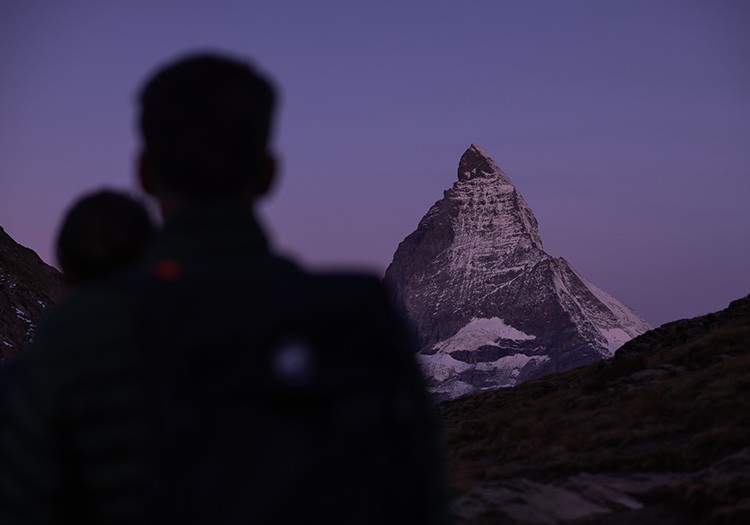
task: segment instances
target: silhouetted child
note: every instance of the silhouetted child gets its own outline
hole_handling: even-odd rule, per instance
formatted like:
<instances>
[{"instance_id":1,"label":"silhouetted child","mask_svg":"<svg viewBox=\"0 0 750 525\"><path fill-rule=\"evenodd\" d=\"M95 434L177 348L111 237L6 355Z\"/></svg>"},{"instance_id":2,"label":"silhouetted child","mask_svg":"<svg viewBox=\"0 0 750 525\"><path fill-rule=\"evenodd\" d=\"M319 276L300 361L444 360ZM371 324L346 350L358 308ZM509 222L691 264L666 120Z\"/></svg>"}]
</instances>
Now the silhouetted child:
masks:
<instances>
[{"instance_id":1,"label":"silhouetted child","mask_svg":"<svg viewBox=\"0 0 750 525\"><path fill-rule=\"evenodd\" d=\"M70 286L76 286L86 282L103 278L136 262L149 242L154 231L154 227L146 208L127 194L107 190L103 190L86 195L75 203L66 214L63 220L57 241L57 258L66 282Z\"/></svg>"},{"instance_id":2,"label":"silhouetted child","mask_svg":"<svg viewBox=\"0 0 750 525\"><path fill-rule=\"evenodd\" d=\"M123 193L105 190L92 193L78 200L64 216L57 242L57 257L67 285L73 287L97 279L103 278L135 262L142 254L154 231L153 224L146 209L137 201ZM17 356L0 361L0 425L5 421L5 398L9 383L15 375L18 364Z\"/></svg>"}]
</instances>

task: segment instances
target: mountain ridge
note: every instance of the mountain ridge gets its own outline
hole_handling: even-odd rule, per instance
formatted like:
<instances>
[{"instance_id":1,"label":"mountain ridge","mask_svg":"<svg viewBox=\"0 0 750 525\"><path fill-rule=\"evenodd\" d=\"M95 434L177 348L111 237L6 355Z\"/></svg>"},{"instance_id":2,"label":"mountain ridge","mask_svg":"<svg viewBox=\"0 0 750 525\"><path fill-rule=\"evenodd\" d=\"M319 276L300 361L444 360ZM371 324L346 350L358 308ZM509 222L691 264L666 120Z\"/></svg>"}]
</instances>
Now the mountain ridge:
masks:
<instances>
[{"instance_id":1,"label":"mountain ridge","mask_svg":"<svg viewBox=\"0 0 750 525\"><path fill-rule=\"evenodd\" d=\"M611 355L623 342L650 329L649 324L629 308L582 277L562 258L555 258L544 252L536 218L521 194L508 177L482 149L473 144L461 156L457 172L457 180L426 213L415 230L400 243L385 274L385 281L398 308L411 325L419 347L419 356L433 392L438 399L452 398L481 389L508 386L547 373L580 366ZM485 331L485 344L474 344L474 348L456 348L456 338L465 339L472 327L494 318L529 337L519 340Z\"/></svg>"},{"instance_id":2,"label":"mountain ridge","mask_svg":"<svg viewBox=\"0 0 750 525\"><path fill-rule=\"evenodd\" d=\"M0 360L16 354L33 336L36 325L43 316L46 309L56 303L63 293L62 273L48 265L32 250L17 243L0 226Z\"/></svg>"}]
</instances>

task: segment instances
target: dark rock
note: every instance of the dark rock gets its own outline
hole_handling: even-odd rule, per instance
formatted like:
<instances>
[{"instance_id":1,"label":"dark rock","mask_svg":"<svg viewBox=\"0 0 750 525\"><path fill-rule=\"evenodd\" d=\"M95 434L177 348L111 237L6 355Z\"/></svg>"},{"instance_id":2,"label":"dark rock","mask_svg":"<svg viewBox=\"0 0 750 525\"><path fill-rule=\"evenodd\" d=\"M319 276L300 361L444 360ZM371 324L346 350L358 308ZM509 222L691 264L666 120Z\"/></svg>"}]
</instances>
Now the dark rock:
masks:
<instances>
[{"instance_id":1,"label":"dark rock","mask_svg":"<svg viewBox=\"0 0 750 525\"><path fill-rule=\"evenodd\" d=\"M0 227L0 360L17 353L33 336L35 327L48 307L52 306L61 296L63 289L62 275L54 268L44 263L35 252L18 244Z\"/></svg>"}]
</instances>

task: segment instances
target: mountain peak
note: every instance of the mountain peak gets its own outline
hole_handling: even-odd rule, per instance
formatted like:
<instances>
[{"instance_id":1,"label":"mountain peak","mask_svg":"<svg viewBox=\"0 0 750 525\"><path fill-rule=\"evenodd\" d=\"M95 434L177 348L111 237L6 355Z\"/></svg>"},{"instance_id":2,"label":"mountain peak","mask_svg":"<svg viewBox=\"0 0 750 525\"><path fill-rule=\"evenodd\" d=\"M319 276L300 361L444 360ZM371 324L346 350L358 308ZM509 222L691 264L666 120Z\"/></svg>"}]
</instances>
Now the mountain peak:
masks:
<instances>
[{"instance_id":1,"label":"mountain peak","mask_svg":"<svg viewBox=\"0 0 750 525\"><path fill-rule=\"evenodd\" d=\"M585 364L612 355L624 342L648 329L647 323L619 301L587 281L563 259L554 258L544 252L535 217L519 191L491 158L473 143L460 158L457 180L430 209L413 232L400 244L386 273L385 280L399 308L412 326L420 347L420 359L432 390L438 397L448 398L487 388L513 385L523 380Z\"/></svg>"},{"instance_id":2,"label":"mountain peak","mask_svg":"<svg viewBox=\"0 0 750 525\"><path fill-rule=\"evenodd\" d=\"M461 156L458 169L458 180L446 194L446 199L453 202L458 209L458 213L452 216L455 236L469 241L469 245L476 246L480 238L487 249L487 257L493 254L509 254L518 247L524 248L533 247L542 250L542 243L538 233L537 222L530 208L511 181L490 156L474 143Z\"/></svg>"},{"instance_id":3,"label":"mountain peak","mask_svg":"<svg viewBox=\"0 0 750 525\"><path fill-rule=\"evenodd\" d=\"M472 143L468 149L463 154L460 160L458 170L458 177L459 181L467 181L478 177L491 178L499 178L505 184L511 184L504 172L500 169L491 157L475 144Z\"/></svg>"}]
</instances>

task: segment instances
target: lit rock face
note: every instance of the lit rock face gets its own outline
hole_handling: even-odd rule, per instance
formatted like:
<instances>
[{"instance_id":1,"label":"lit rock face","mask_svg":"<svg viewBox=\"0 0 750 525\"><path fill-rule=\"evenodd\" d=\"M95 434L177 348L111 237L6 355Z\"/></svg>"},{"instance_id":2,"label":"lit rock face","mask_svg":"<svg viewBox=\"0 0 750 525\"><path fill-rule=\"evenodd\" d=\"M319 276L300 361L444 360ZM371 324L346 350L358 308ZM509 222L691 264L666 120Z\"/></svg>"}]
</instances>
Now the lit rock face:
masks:
<instances>
[{"instance_id":1,"label":"lit rock face","mask_svg":"<svg viewBox=\"0 0 750 525\"><path fill-rule=\"evenodd\" d=\"M18 352L33 335L35 327L46 309L54 304L62 294L63 286L61 273L43 262L35 252L17 243L0 227L0 361Z\"/></svg>"},{"instance_id":2,"label":"lit rock face","mask_svg":"<svg viewBox=\"0 0 750 525\"><path fill-rule=\"evenodd\" d=\"M416 230L400 244L384 278L398 306L411 324L419 345L420 358L432 390L439 399L448 399L482 389L514 385L520 381L586 364L612 355L625 342L649 329L649 325L633 311L583 278L563 258L553 258L544 252L535 217L519 192L491 158L473 144L463 155L459 164L457 181L421 220Z\"/></svg>"}]
</instances>

